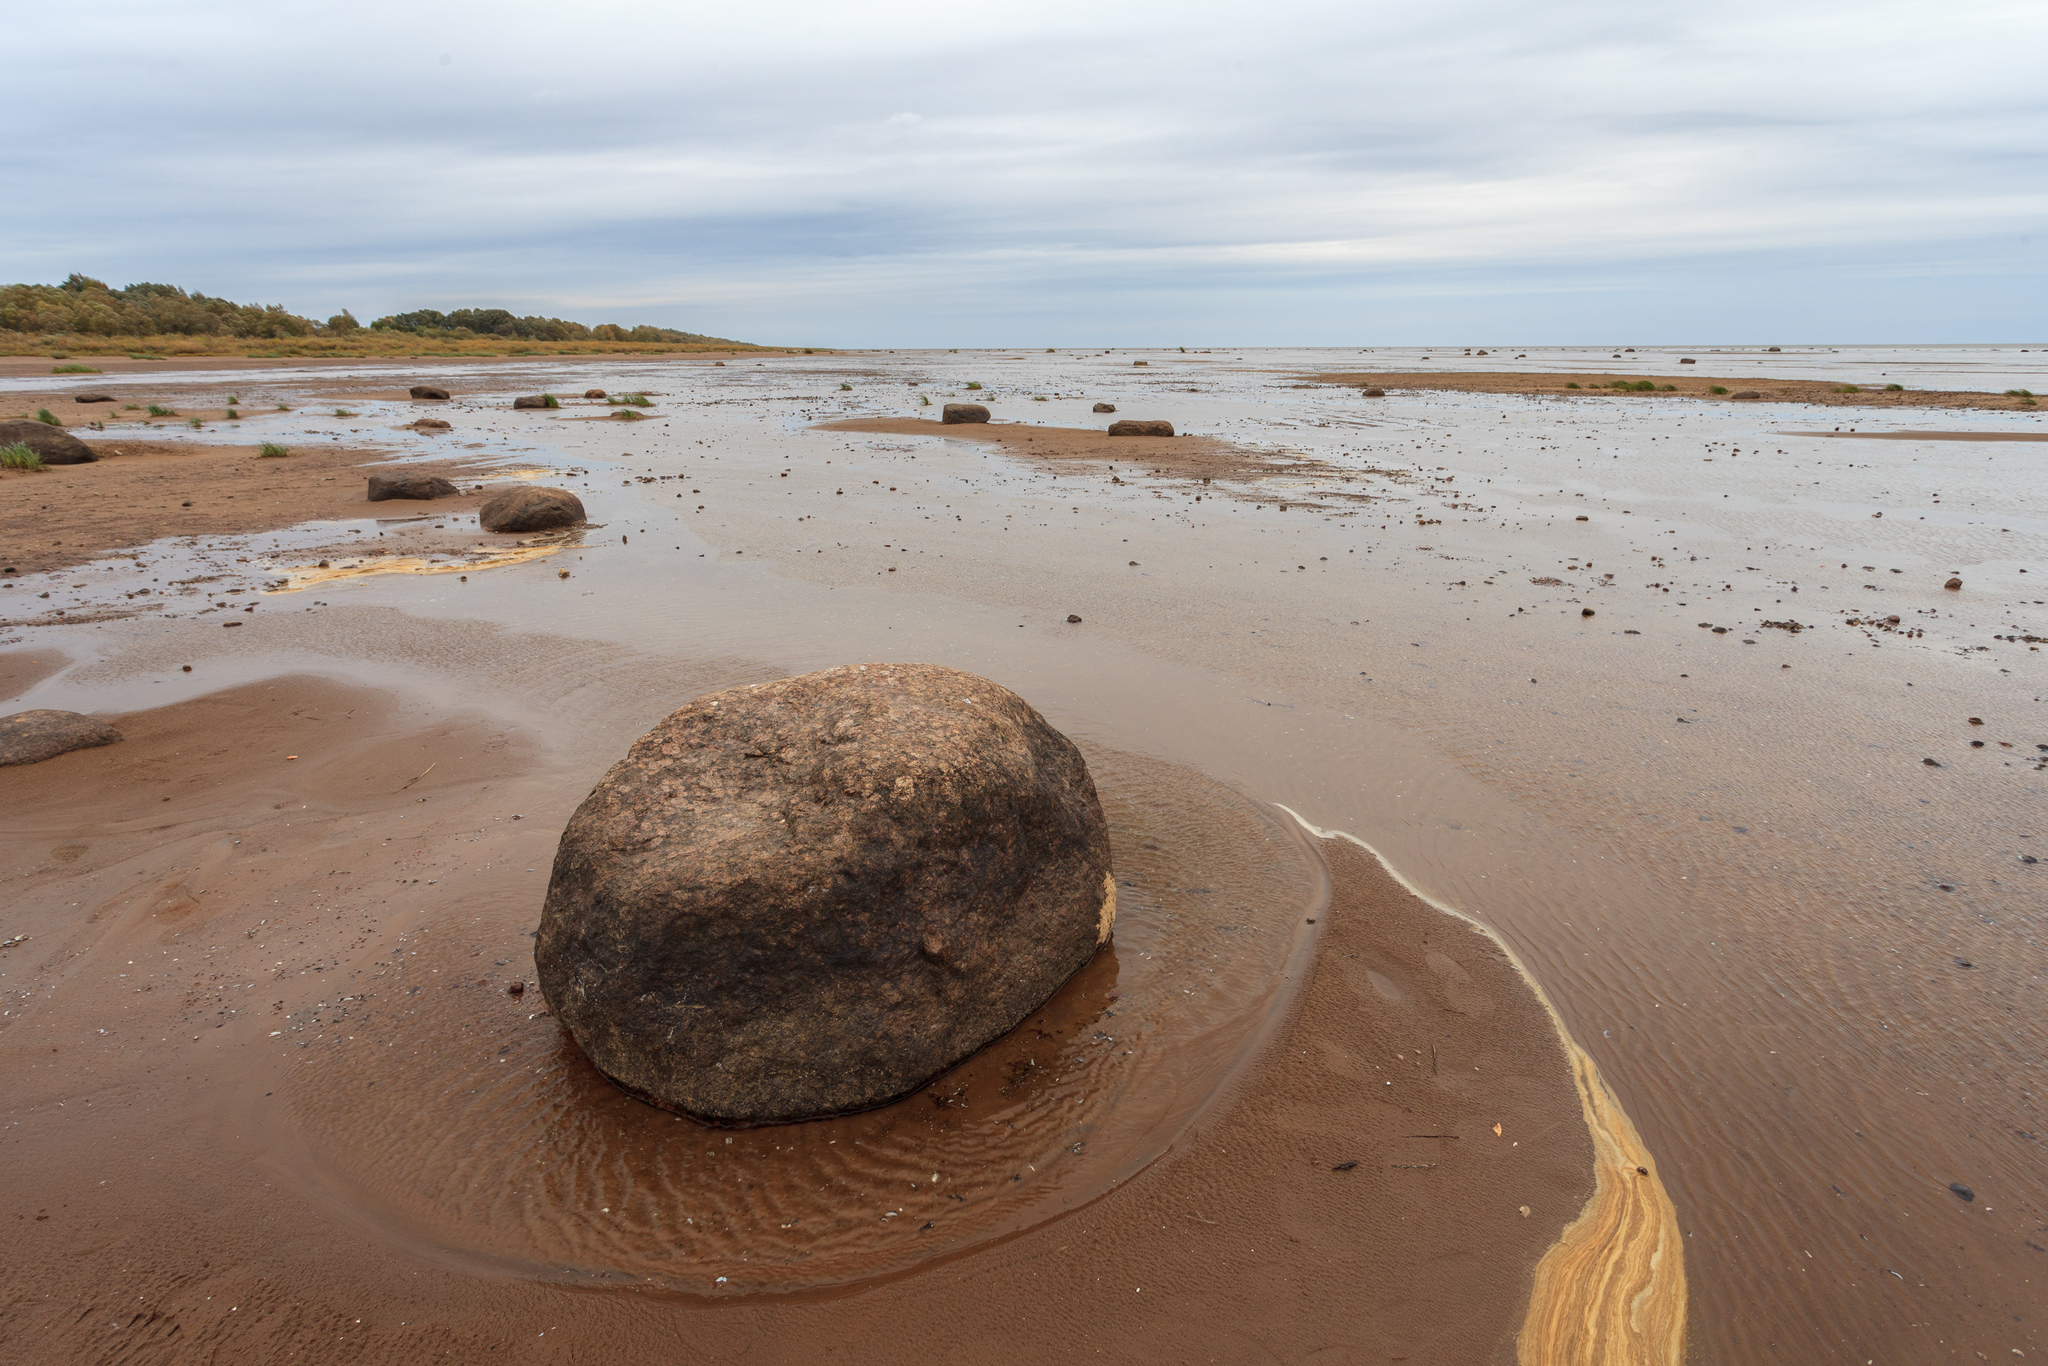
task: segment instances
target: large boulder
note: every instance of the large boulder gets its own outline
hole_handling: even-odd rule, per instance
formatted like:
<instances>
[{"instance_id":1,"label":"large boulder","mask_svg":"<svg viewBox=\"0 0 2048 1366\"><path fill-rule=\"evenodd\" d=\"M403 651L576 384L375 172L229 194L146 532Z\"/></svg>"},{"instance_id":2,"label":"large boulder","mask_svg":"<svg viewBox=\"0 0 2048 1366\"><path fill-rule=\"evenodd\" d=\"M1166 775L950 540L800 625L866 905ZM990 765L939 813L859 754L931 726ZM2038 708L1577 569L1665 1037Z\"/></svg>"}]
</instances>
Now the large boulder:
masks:
<instances>
[{"instance_id":1,"label":"large boulder","mask_svg":"<svg viewBox=\"0 0 2048 1366\"><path fill-rule=\"evenodd\" d=\"M1162 420L1133 420L1127 419L1114 422L1108 429L1108 434L1114 436L1148 436L1171 437L1175 435L1174 428L1170 422Z\"/></svg>"},{"instance_id":2,"label":"large boulder","mask_svg":"<svg viewBox=\"0 0 2048 1366\"><path fill-rule=\"evenodd\" d=\"M367 500L372 502L403 499L410 500L427 500L456 495L459 491L449 480L440 476L416 472L401 472L391 473L374 473L368 476Z\"/></svg>"},{"instance_id":3,"label":"large boulder","mask_svg":"<svg viewBox=\"0 0 2048 1366\"><path fill-rule=\"evenodd\" d=\"M516 397L512 405L515 410L534 409L544 409L552 407L559 407L559 402L550 395L542 394Z\"/></svg>"},{"instance_id":4,"label":"large boulder","mask_svg":"<svg viewBox=\"0 0 2048 1366\"><path fill-rule=\"evenodd\" d=\"M17 442L29 446L46 465L67 465L94 462L99 458L89 445L59 427L36 420L21 419L0 422L0 447Z\"/></svg>"},{"instance_id":5,"label":"large boulder","mask_svg":"<svg viewBox=\"0 0 2048 1366\"><path fill-rule=\"evenodd\" d=\"M1108 839L1095 788L1079 750L1014 693L977 676L930 664L867 664L705 695L668 717L636 742L576 811L560 841L535 947L539 982L551 1009L596 1066L626 1090L663 1107L725 1125L785 1122L876 1107L911 1092L1019 1024L1088 961L1110 934L1116 905Z\"/></svg>"},{"instance_id":6,"label":"large boulder","mask_svg":"<svg viewBox=\"0 0 2048 1366\"><path fill-rule=\"evenodd\" d=\"M43 709L23 712L0 718L0 766L33 764L76 750L113 744L125 738L114 727L92 717L69 711Z\"/></svg>"},{"instance_id":7,"label":"large boulder","mask_svg":"<svg viewBox=\"0 0 2048 1366\"><path fill-rule=\"evenodd\" d=\"M585 510L576 495L564 489L523 485L497 493L479 509L479 522L484 529L495 532L530 532L574 525L586 520Z\"/></svg>"},{"instance_id":8,"label":"large boulder","mask_svg":"<svg viewBox=\"0 0 2048 1366\"><path fill-rule=\"evenodd\" d=\"M429 385L415 385L410 388L409 393L410 397L415 400L439 400L443 401L451 399L449 391L442 387Z\"/></svg>"},{"instance_id":9,"label":"large boulder","mask_svg":"<svg viewBox=\"0 0 2048 1366\"><path fill-rule=\"evenodd\" d=\"M946 403L942 410L942 424L987 423L990 419L989 409L983 405L963 403Z\"/></svg>"}]
</instances>

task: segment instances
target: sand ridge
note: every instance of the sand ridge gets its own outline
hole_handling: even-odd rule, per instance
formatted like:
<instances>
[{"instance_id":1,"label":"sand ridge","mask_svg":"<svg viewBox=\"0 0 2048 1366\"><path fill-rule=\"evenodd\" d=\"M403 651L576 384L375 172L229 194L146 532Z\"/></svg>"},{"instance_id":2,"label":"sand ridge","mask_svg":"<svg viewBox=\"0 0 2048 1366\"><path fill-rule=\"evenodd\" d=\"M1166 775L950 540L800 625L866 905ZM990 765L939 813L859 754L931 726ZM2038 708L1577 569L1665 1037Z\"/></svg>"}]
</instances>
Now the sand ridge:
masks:
<instances>
[{"instance_id":1,"label":"sand ridge","mask_svg":"<svg viewBox=\"0 0 2048 1366\"><path fill-rule=\"evenodd\" d=\"M1512 394L1559 398L1653 398L1659 394L1734 403L1757 401L1733 399L1731 394L1753 392L1763 401L1891 409L1975 409L2024 412L2039 411L2030 398L1977 391L1910 389L1889 390L1827 381L1750 376L1718 377L1687 372L1674 375L1622 375L1610 372L1357 372L1306 373L1299 378L1310 384L1397 390ZM1616 382L1636 383L1646 381L1658 386L1656 393L1614 389ZM1716 385L1730 392L1713 394Z\"/></svg>"}]
</instances>

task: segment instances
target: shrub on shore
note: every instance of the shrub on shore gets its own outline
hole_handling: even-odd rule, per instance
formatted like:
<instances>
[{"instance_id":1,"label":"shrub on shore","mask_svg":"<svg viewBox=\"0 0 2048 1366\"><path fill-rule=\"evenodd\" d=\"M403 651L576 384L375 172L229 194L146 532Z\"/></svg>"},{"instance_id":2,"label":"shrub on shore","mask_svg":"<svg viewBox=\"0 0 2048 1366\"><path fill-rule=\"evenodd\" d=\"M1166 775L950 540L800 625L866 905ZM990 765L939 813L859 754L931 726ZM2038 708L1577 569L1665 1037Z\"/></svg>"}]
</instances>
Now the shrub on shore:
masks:
<instances>
[{"instance_id":1,"label":"shrub on shore","mask_svg":"<svg viewBox=\"0 0 2048 1366\"><path fill-rule=\"evenodd\" d=\"M283 458L289 456L290 452L287 447L275 442L263 442L259 447L258 454L259 458Z\"/></svg>"},{"instance_id":2,"label":"shrub on shore","mask_svg":"<svg viewBox=\"0 0 2048 1366\"><path fill-rule=\"evenodd\" d=\"M38 408L35 419L50 426L62 426L59 420L48 408Z\"/></svg>"},{"instance_id":3,"label":"shrub on shore","mask_svg":"<svg viewBox=\"0 0 2048 1366\"><path fill-rule=\"evenodd\" d=\"M1717 385L1709 386L1709 393L1716 395L1726 395L1731 391L1725 386Z\"/></svg>"},{"instance_id":4,"label":"shrub on shore","mask_svg":"<svg viewBox=\"0 0 2048 1366\"><path fill-rule=\"evenodd\" d=\"M178 416L176 410L162 405L150 404L146 410L148 415L152 417L161 417Z\"/></svg>"},{"instance_id":5,"label":"shrub on shore","mask_svg":"<svg viewBox=\"0 0 2048 1366\"><path fill-rule=\"evenodd\" d=\"M93 374L102 373L100 369L80 364L72 363L55 366L51 369L53 374Z\"/></svg>"},{"instance_id":6,"label":"shrub on shore","mask_svg":"<svg viewBox=\"0 0 2048 1366\"><path fill-rule=\"evenodd\" d=\"M0 468L28 471L42 471L45 467L38 454L24 443L14 442L0 447Z\"/></svg>"}]
</instances>

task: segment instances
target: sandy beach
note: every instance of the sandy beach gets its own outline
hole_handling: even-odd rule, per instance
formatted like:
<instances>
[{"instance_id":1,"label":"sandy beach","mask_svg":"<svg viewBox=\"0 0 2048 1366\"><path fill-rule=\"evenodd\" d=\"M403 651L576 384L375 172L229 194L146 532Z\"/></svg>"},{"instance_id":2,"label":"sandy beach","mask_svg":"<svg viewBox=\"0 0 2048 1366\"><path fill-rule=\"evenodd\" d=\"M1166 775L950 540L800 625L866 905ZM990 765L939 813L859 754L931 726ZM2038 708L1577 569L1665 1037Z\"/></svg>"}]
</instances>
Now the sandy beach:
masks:
<instances>
[{"instance_id":1,"label":"sandy beach","mask_svg":"<svg viewBox=\"0 0 2048 1366\"><path fill-rule=\"evenodd\" d=\"M2048 744L2039 706L2048 515L2027 476L2043 419L1999 391L2025 385L2030 355L1806 355L1741 403L1694 391L1564 391L1571 375L1643 376L1563 352L1515 373L1422 368L1428 355L1285 352L1072 352L325 364L13 380L0 409L59 408L84 383L205 418L82 430L101 461L0 477L4 711L60 706L109 719L122 742L0 772L11 812L0 981L15 1238L0 1343L60 1359L576 1360L690 1347L689 1359L1670 1362L1970 1359L2046 1349L2032 1320L2041 1245L2035 823ZM946 662L1013 687L1083 748L1103 795L1119 878L1117 940L1024 1027L910 1098L864 1116L729 1135L628 1100L588 1067L533 993L532 932L558 834L593 781L656 719L705 690L872 658ZM476 527L477 491L522 481L575 491L591 520L571 534L496 538ZM368 472L442 472L463 492L428 504L363 502ZM650 395L644 421L618 421L587 387ZM944 400L987 403L986 427L933 422ZM1121 417L1172 420L1175 438L1106 436ZM412 382L447 383L449 404L406 399ZM563 394L562 410L510 411L532 392Z\"/></svg>"}]
</instances>

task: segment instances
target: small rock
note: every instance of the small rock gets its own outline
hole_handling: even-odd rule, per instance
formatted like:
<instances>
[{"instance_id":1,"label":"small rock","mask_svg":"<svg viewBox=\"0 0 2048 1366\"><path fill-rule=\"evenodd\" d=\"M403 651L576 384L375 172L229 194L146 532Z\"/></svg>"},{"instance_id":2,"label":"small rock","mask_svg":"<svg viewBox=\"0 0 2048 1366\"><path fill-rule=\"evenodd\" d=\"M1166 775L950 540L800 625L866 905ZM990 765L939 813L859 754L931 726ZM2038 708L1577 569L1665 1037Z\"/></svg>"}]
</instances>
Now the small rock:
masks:
<instances>
[{"instance_id":1,"label":"small rock","mask_svg":"<svg viewBox=\"0 0 2048 1366\"><path fill-rule=\"evenodd\" d=\"M70 711L39 709L14 714L0 719L0 766L33 764L76 750L107 745L121 741L125 737L112 726L88 716Z\"/></svg>"},{"instance_id":2,"label":"small rock","mask_svg":"<svg viewBox=\"0 0 2048 1366\"><path fill-rule=\"evenodd\" d=\"M1944 767L1939 762L1931 758L1922 758L1923 765L1934 768Z\"/></svg>"},{"instance_id":3,"label":"small rock","mask_svg":"<svg viewBox=\"0 0 2048 1366\"><path fill-rule=\"evenodd\" d=\"M1082 622L1082 617L1076 614L1069 614L1066 619L1069 624L1078 624Z\"/></svg>"},{"instance_id":4,"label":"small rock","mask_svg":"<svg viewBox=\"0 0 2048 1366\"><path fill-rule=\"evenodd\" d=\"M1097 402L1093 407L1092 411L1099 414L1104 413L1113 413L1117 411L1115 405L1105 402Z\"/></svg>"},{"instance_id":5,"label":"small rock","mask_svg":"<svg viewBox=\"0 0 2048 1366\"><path fill-rule=\"evenodd\" d=\"M1969 1187L1960 1183L1951 1183L1948 1188L1959 1198L1967 1202L1974 1202L1974 1191Z\"/></svg>"},{"instance_id":6,"label":"small rock","mask_svg":"<svg viewBox=\"0 0 2048 1366\"><path fill-rule=\"evenodd\" d=\"M950 424L987 423L990 419L990 411L984 405L965 403L946 403L942 410L942 424Z\"/></svg>"},{"instance_id":7,"label":"small rock","mask_svg":"<svg viewBox=\"0 0 2048 1366\"><path fill-rule=\"evenodd\" d=\"M1160 420L1126 420L1116 421L1108 429L1108 434L1115 436L1147 436L1170 437L1176 435L1171 422Z\"/></svg>"},{"instance_id":8,"label":"small rock","mask_svg":"<svg viewBox=\"0 0 2048 1366\"><path fill-rule=\"evenodd\" d=\"M372 502L391 500L428 500L457 494L458 490L451 482L440 476L417 473L381 473L368 475L367 500Z\"/></svg>"},{"instance_id":9,"label":"small rock","mask_svg":"<svg viewBox=\"0 0 2048 1366\"><path fill-rule=\"evenodd\" d=\"M23 419L0 422L0 446L18 442L28 446L47 465L68 465L95 462L99 458L91 446L60 428L35 420Z\"/></svg>"},{"instance_id":10,"label":"small rock","mask_svg":"<svg viewBox=\"0 0 2048 1366\"><path fill-rule=\"evenodd\" d=\"M1374 398L1385 397L1385 389L1376 386L1362 388L1360 392L1362 397Z\"/></svg>"},{"instance_id":11,"label":"small rock","mask_svg":"<svg viewBox=\"0 0 2048 1366\"><path fill-rule=\"evenodd\" d=\"M436 400L445 401L450 399L450 394L446 389L438 386L424 385L415 385L410 388L409 394L412 399L419 400Z\"/></svg>"},{"instance_id":12,"label":"small rock","mask_svg":"<svg viewBox=\"0 0 2048 1366\"><path fill-rule=\"evenodd\" d=\"M498 494L487 501L479 511L479 522L484 529L495 532L529 532L573 525L586 520L584 507L575 494L563 489L534 486L519 486Z\"/></svg>"},{"instance_id":13,"label":"small rock","mask_svg":"<svg viewBox=\"0 0 2048 1366\"><path fill-rule=\"evenodd\" d=\"M512 407L517 410L534 409L544 409L549 406L548 395L530 395L515 398Z\"/></svg>"},{"instance_id":14,"label":"small rock","mask_svg":"<svg viewBox=\"0 0 2048 1366\"><path fill-rule=\"evenodd\" d=\"M1963 586L1963 580L1959 577L1951 577L1944 583L1944 589L1951 591L1960 591Z\"/></svg>"},{"instance_id":15,"label":"small rock","mask_svg":"<svg viewBox=\"0 0 2048 1366\"><path fill-rule=\"evenodd\" d=\"M1691 365L1697 362L1692 358L1681 358L1678 363L1682 365Z\"/></svg>"},{"instance_id":16,"label":"small rock","mask_svg":"<svg viewBox=\"0 0 2048 1366\"><path fill-rule=\"evenodd\" d=\"M115 397L109 394L93 392L75 395L73 401L80 404L111 403L115 401Z\"/></svg>"},{"instance_id":17,"label":"small rock","mask_svg":"<svg viewBox=\"0 0 2048 1366\"><path fill-rule=\"evenodd\" d=\"M515 998L523 996L527 985L522 981L514 981L507 986L507 994Z\"/></svg>"},{"instance_id":18,"label":"small rock","mask_svg":"<svg viewBox=\"0 0 2048 1366\"><path fill-rule=\"evenodd\" d=\"M1729 397L1733 399L1744 400L1753 400L1762 398L1761 392L1751 390L1733 392Z\"/></svg>"},{"instance_id":19,"label":"small rock","mask_svg":"<svg viewBox=\"0 0 2048 1366\"><path fill-rule=\"evenodd\" d=\"M1589 618L1595 615L1594 609L1588 607L1582 609L1582 618Z\"/></svg>"},{"instance_id":20,"label":"small rock","mask_svg":"<svg viewBox=\"0 0 2048 1366\"><path fill-rule=\"evenodd\" d=\"M452 424L445 420L432 418L422 418L409 425L420 432L443 432L452 430Z\"/></svg>"},{"instance_id":21,"label":"small rock","mask_svg":"<svg viewBox=\"0 0 2048 1366\"><path fill-rule=\"evenodd\" d=\"M1132 363L1134 367L1147 367L1150 363L1141 359Z\"/></svg>"},{"instance_id":22,"label":"small rock","mask_svg":"<svg viewBox=\"0 0 2048 1366\"><path fill-rule=\"evenodd\" d=\"M607 391L601 388L592 388L586 390L583 395L585 399L598 400L606 399L607 395Z\"/></svg>"}]
</instances>

